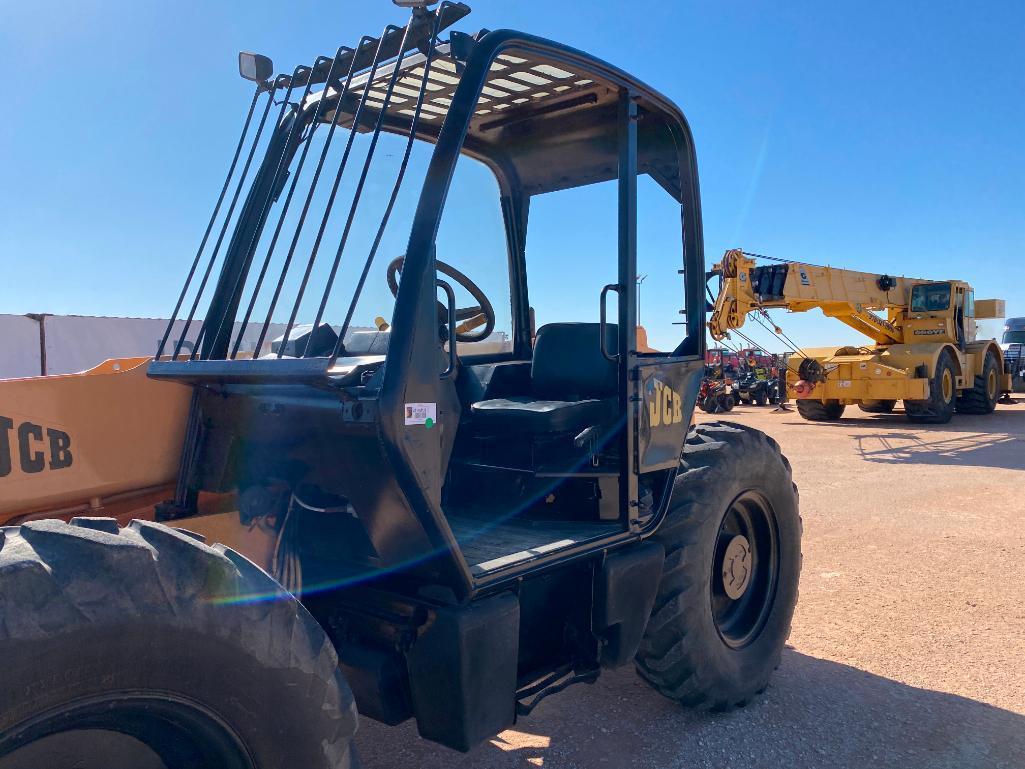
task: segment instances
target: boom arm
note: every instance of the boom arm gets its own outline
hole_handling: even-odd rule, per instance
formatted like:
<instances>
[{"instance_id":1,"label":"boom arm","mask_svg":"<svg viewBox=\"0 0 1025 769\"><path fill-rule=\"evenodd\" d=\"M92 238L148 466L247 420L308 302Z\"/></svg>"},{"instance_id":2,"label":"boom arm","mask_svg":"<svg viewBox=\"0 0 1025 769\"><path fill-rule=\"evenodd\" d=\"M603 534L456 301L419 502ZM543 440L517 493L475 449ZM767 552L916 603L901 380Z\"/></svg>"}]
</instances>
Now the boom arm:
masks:
<instances>
[{"instance_id":1,"label":"boom arm","mask_svg":"<svg viewBox=\"0 0 1025 769\"><path fill-rule=\"evenodd\" d=\"M782 307L796 313L818 308L827 316L834 317L867 336L877 343L886 345L903 342L903 331L894 321L906 311L913 285L927 281L790 262L759 267L739 249L728 250L715 270L721 276L722 285L709 321L710 333L715 340L722 340L730 330L742 327L748 314L760 310ZM885 319L873 311L887 310Z\"/></svg>"}]
</instances>

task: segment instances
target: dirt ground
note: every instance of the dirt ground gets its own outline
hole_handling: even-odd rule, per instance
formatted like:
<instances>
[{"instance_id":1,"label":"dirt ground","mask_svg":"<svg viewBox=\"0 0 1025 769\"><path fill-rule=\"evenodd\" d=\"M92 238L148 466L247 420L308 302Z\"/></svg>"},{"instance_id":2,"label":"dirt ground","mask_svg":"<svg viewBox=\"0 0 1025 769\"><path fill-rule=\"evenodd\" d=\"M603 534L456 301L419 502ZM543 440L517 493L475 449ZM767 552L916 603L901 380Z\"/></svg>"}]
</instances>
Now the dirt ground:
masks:
<instances>
[{"instance_id":1,"label":"dirt ground","mask_svg":"<svg viewBox=\"0 0 1025 769\"><path fill-rule=\"evenodd\" d=\"M790 644L769 690L748 707L725 715L690 713L663 699L627 668L605 674L593 686L579 685L545 701L531 716L466 756L420 740L412 722L393 730L363 719L357 741L365 769L404 767L448 769L473 767L571 769L638 767L665 769L775 767L1025 768L1025 400L1020 394L1014 405L1001 405L991 417L957 416L946 426L911 426L902 415L867 415L851 407L840 423L806 423L794 413L772 413L770 408L739 407L727 417L761 428L776 438L793 464L804 521L804 561L800 597Z\"/></svg>"}]
</instances>

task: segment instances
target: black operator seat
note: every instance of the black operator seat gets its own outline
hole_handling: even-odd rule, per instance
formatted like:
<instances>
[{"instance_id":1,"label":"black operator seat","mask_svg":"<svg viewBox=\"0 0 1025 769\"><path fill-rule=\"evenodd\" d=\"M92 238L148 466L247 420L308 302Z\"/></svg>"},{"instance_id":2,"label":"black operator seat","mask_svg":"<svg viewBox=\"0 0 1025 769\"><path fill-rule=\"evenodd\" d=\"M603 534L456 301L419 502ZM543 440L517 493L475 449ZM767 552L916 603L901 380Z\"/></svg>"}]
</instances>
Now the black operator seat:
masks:
<instances>
[{"instance_id":1,"label":"black operator seat","mask_svg":"<svg viewBox=\"0 0 1025 769\"><path fill-rule=\"evenodd\" d=\"M602 355L600 340L600 325L596 323L554 323L543 326L536 334L531 369L531 394L479 401L470 405L477 432L496 434L514 432L543 433L574 432L613 421L617 410L617 365ZM605 350L617 350L618 334L617 325L606 324Z\"/></svg>"}]
</instances>

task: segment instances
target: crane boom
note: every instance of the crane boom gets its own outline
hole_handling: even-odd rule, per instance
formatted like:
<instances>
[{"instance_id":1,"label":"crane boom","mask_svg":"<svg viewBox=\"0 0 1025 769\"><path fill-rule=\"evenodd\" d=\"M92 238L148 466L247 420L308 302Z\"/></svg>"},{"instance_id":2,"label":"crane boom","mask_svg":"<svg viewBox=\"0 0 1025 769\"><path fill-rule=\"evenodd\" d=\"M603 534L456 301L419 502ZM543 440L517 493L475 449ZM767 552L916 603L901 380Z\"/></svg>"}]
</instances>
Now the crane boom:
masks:
<instances>
[{"instance_id":1,"label":"crane boom","mask_svg":"<svg viewBox=\"0 0 1025 769\"><path fill-rule=\"evenodd\" d=\"M912 287L929 281L791 262L774 265L759 266L738 248L726 252L717 269L724 281L709 322L712 337L720 341L730 330L742 327L748 313L780 307L797 313L819 308L827 316L834 317L881 344L901 343L904 335L897 324L898 316L908 309ZM887 311L887 318L879 316L877 311Z\"/></svg>"}]
</instances>

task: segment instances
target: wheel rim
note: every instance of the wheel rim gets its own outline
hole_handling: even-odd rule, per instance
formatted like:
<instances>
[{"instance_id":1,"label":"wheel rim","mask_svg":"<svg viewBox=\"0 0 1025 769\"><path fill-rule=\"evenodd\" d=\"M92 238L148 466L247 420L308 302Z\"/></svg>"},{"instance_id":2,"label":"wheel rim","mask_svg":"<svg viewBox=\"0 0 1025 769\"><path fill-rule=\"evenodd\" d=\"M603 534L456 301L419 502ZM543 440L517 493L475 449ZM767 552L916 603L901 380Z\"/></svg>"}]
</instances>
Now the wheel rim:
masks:
<instances>
[{"instance_id":1,"label":"wheel rim","mask_svg":"<svg viewBox=\"0 0 1025 769\"><path fill-rule=\"evenodd\" d=\"M725 644L736 649L749 645L758 637L764 627L773 606L779 581L779 534L775 515L767 501L759 494L749 491L736 498L725 514L719 528L711 574L711 605L713 621L717 631Z\"/></svg>"},{"instance_id":2,"label":"wheel rim","mask_svg":"<svg viewBox=\"0 0 1025 769\"><path fill-rule=\"evenodd\" d=\"M73 702L50 711L13 730L0 743L0 754L5 768L17 769L46 765L47 769L102 769L115 766L131 766L140 769L177 769L194 766L214 766L225 769L255 769L256 765L239 736L215 714L202 706L167 693L155 694L123 692Z\"/></svg>"},{"instance_id":3,"label":"wheel rim","mask_svg":"<svg viewBox=\"0 0 1025 769\"><path fill-rule=\"evenodd\" d=\"M995 399L997 394L997 376L995 371L991 370L988 375L987 380L987 394L990 400Z\"/></svg>"},{"instance_id":4,"label":"wheel rim","mask_svg":"<svg viewBox=\"0 0 1025 769\"><path fill-rule=\"evenodd\" d=\"M942 393L944 402L948 402L952 399L953 393L953 378L949 368L943 371L942 382Z\"/></svg>"}]
</instances>

